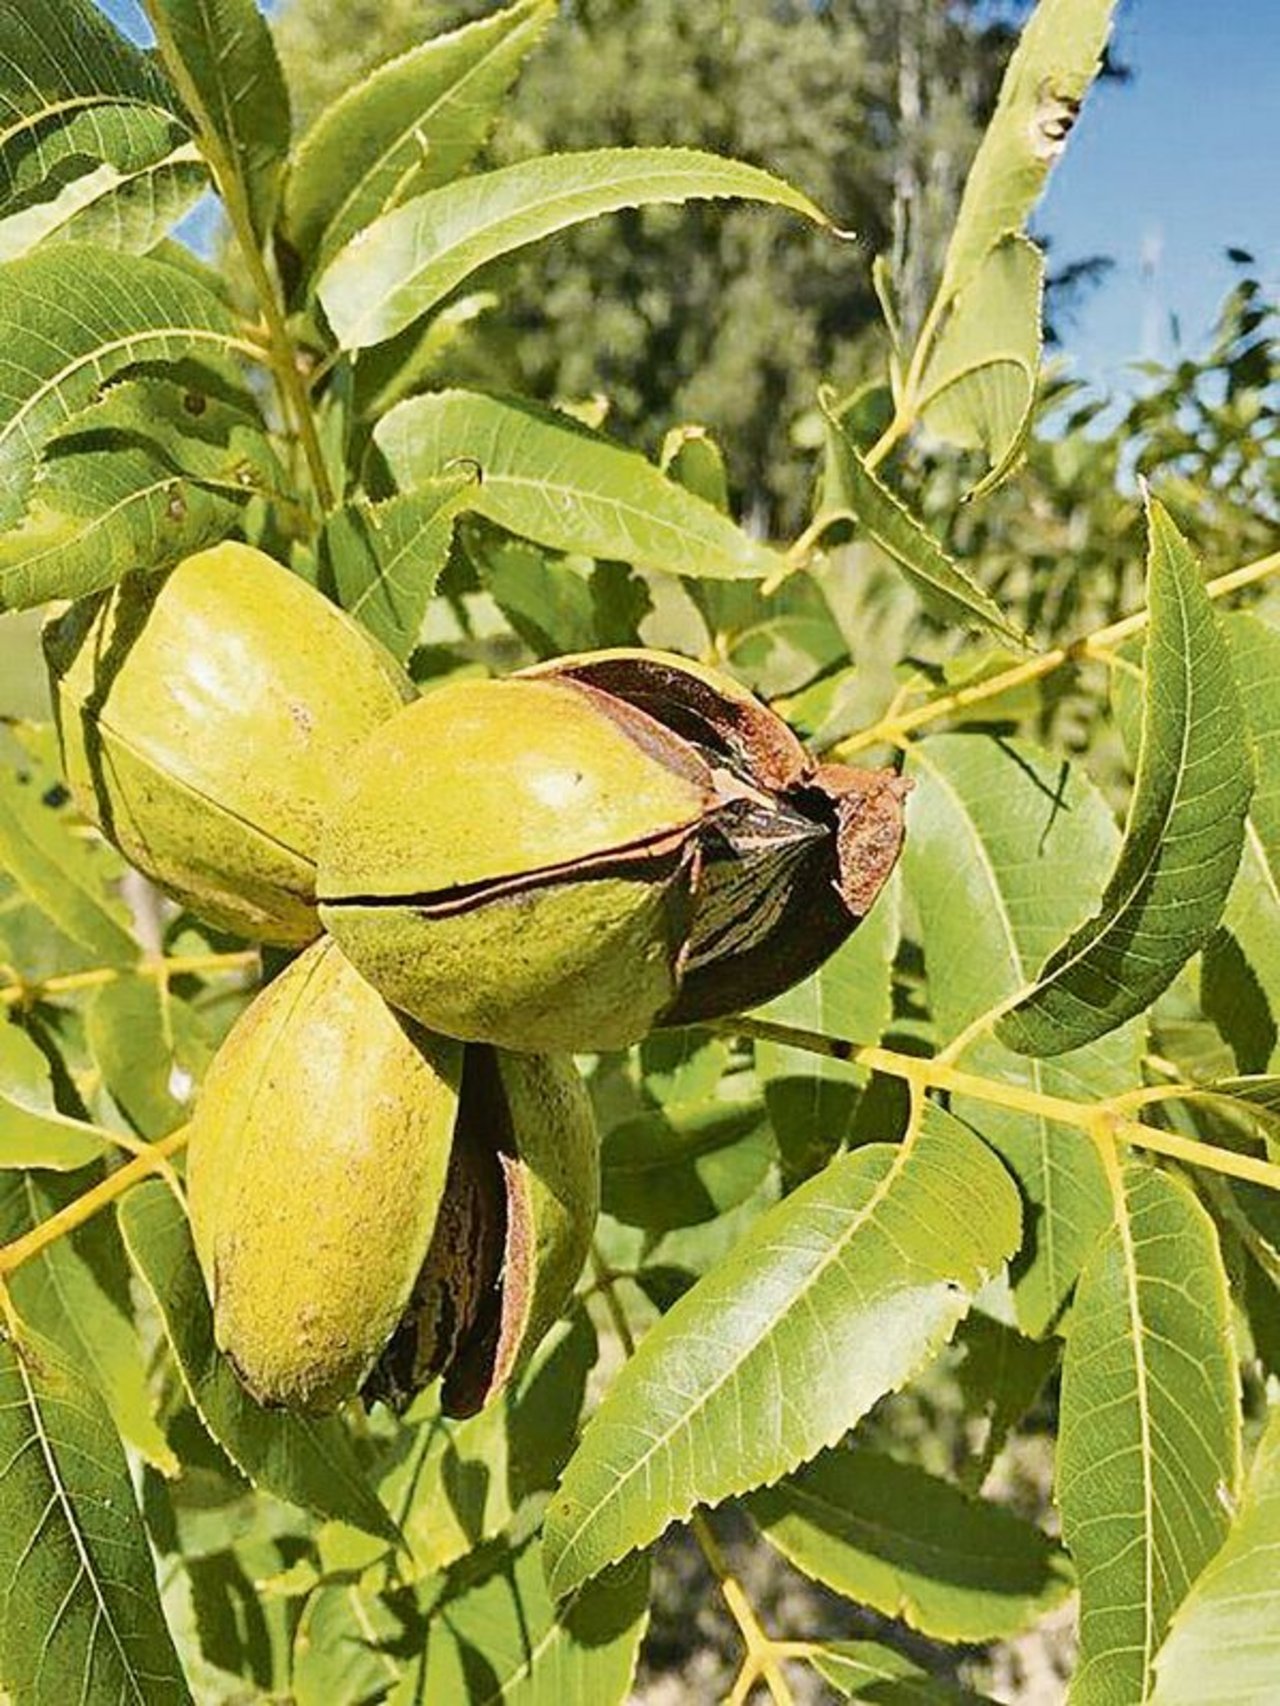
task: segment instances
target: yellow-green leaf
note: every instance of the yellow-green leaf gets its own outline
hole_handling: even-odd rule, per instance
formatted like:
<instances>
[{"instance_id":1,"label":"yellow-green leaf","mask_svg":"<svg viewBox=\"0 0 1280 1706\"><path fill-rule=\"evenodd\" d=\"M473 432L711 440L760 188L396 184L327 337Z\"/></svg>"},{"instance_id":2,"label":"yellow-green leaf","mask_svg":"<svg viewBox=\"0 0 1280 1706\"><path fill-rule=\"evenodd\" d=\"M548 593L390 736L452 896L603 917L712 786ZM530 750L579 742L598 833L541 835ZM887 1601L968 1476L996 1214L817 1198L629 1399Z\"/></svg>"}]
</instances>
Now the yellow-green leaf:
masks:
<instances>
[{"instance_id":1,"label":"yellow-green leaf","mask_svg":"<svg viewBox=\"0 0 1280 1706\"><path fill-rule=\"evenodd\" d=\"M1275 1564L1280 1551L1280 1408L1275 1408L1256 1453L1244 1499L1221 1550L1206 1567L1175 1614L1168 1635L1156 1659L1156 1684L1150 1706L1205 1706L1206 1678L1212 1678L1212 1706L1272 1706L1280 1673L1280 1575Z\"/></svg>"},{"instance_id":2,"label":"yellow-green leaf","mask_svg":"<svg viewBox=\"0 0 1280 1706\"><path fill-rule=\"evenodd\" d=\"M357 351L390 338L441 302L479 268L515 250L577 224L626 207L732 197L784 207L826 227L831 222L802 191L762 169L699 150L671 148L618 148L540 157L445 185L390 211L355 236L325 268L316 290L342 350Z\"/></svg>"},{"instance_id":3,"label":"yellow-green leaf","mask_svg":"<svg viewBox=\"0 0 1280 1706\"><path fill-rule=\"evenodd\" d=\"M316 120L298 148L285 185L282 222L289 242L307 262L326 263L352 236L380 214L463 174L491 127L499 105L554 13L553 0L523 0L423 43L383 65L357 83Z\"/></svg>"},{"instance_id":4,"label":"yellow-green leaf","mask_svg":"<svg viewBox=\"0 0 1280 1706\"><path fill-rule=\"evenodd\" d=\"M650 1540L694 1508L777 1479L840 1438L878 1398L900 1386L946 1342L978 1288L1013 1254L1021 1225L1016 1191L1000 1164L978 1139L937 1107L929 1106L913 1142L902 1148L874 1144L838 1159L754 1223L738 1247L666 1313L622 1371L588 1427L550 1507L544 1532L548 1574L554 1593L562 1594Z\"/></svg>"},{"instance_id":5,"label":"yellow-green leaf","mask_svg":"<svg viewBox=\"0 0 1280 1706\"><path fill-rule=\"evenodd\" d=\"M102 1402L57 1346L26 1330L19 1341L0 1341L0 1683L21 1706L67 1706L67 1702L119 1702L121 1706L189 1706L190 1695L161 1611L151 1556L122 1451Z\"/></svg>"},{"instance_id":6,"label":"yellow-green leaf","mask_svg":"<svg viewBox=\"0 0 1280 1706\"><path fill-rule=\"evenodd\" d=\"M1243 708L1228 650L1193 555L1164 509L1155 501L1149 505L1148 630L1141 743L1134 789L1122 845L1097 912L1046 959L1030 989L1000 1022L996 1034L1011 1048L1032 1056L1056 1055L1094 1041L1148 1008L1206 941L1219 921L1239 866L1252 784L1252 766Z\"/></svg>"},{"instance_id":7,"label":"yellow-green leaf","mask_svg":"<svg viewBox=\"0 0 1280 1706\"><path fill-rule=\"evenodd\" d=\"M1153 1662L1172 1615L1227 1533L1240 1475L1239 1399L1226 1279L1212 1222L1184 1182L1144 1165L1125 1166L1118 1188L1113 1226L1103 1235L1081 1278L1063 1370L1057 1488L1063 1532L1080 1580L1080 1654L1069 1698L1072 1706L1130 1706L1149 1697Z\"/></svg>"},{"instance_id":8,"label":"yellow-green leaf","mask_svg":"<svg viewBox=\"0 0 1280 1706\"><path fill-rule=\"evenodd\" d=\"M377 427L374 437L399 487L407 490L461 465L479 476L469 496L469 508L506 528L553 549L624 561L690 577L763 578L782 568L781 556L734 525L728 517L663 474L641 456L559 412L523 400L455 390L413 398L391 409Z\"/></svg>"},{"instance_id":9,"label":"yellow-green leaf","mask_svg":"<svg viewBox=\"0 0 1280 1706\"><path fill-rule=\"evenodd\" d=\"M827 1452L780 1483L750 1495L744 1504L768 1540L805 1574L841 1594L942 1641L980 1642L1010 1636L1031 1625L1067 1596L1074 1584L1071 1568L1062 1550L1038 1529L999 1505L972 1497L924 1469L854 1445Z\"/></svg>"}]
</instances>

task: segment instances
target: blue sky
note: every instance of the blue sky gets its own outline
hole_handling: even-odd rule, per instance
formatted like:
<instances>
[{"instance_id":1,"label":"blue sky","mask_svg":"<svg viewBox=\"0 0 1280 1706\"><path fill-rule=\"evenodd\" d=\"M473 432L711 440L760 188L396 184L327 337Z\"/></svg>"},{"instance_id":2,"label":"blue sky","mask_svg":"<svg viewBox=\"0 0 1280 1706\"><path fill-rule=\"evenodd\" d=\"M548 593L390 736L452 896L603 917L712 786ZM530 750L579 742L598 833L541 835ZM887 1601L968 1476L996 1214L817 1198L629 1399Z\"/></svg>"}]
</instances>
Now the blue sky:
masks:
<instances>
[{"instance_id":1,"label":"blue sky","mask_svg":"<svg viewBox=\"0 0 1280 1706\"><path fill-rule=\"evenodd\" d=\"M1123 381L1123 362L1143 356L1167 358L1175 351L1170 318L1180 320L1184 345L1199 346L1235 273L1222 251L1230 244L1251 250L1273 295L1280 287L1280 0L1123 0L1115 39L1120 57L1135 70L1132 83L1097 85L1037 215L1036 227L1051 239L1056 262L1100 251L1114 256L1116 267L1067 333L1066 343L1080 375L1112 384Z\"/></svg>"},{"instance_id":2,"label":"blue sky","mask_svg":"<svg viewBox=\"0 0 1280 1706\"><path fill-rule=\"evenodd\" d=\"M1133 385L1124 364L1142 357L1168 358L1177 353L1172 327L1178 322L1185 348L1201 346L1234 273L1223 252L1229 244L1251 250L1273 295L1280 292L1280 0L1121 0L1115 45L1135 76L1129 84L1097 86L1036 218L1036 229L1051 240L1055 264L1100 252L1115 257L1115 269L1067 329L1066 349L1079 376L1114 389ZM137 0L101 0L105 10L127 28L139 27Z\"/></svg>"}]
</instances>

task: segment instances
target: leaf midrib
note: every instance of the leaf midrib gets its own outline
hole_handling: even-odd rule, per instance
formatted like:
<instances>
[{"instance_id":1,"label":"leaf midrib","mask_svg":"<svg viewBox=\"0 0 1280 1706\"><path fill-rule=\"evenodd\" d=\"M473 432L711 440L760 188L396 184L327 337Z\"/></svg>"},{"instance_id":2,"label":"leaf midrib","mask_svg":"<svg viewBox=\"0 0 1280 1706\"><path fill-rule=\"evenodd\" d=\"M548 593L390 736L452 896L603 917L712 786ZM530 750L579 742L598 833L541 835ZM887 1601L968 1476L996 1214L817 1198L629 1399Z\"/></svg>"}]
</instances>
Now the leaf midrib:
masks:
<instances>
[{"instance_id":1,"label":"leaf midrib","mask_svg":"<svg viewBox=\"0 0 1280 1706\"><path fill-rule=\"evenodd\" d=\"M227 350L241 350L260 358L260 351L236 338L230 330L220 332L196 327L169 325L162 327L136 330L96 345L92 350L80 353L40 384L35 391L26 396L8 421L0 421L0 453L5 450L13 433L23 425L27 415L81 369L131 346L145 345L154 341L181 338L216 344ZM24 434L24 441L33 457L38 453ZM6 400L0 396L0 407Z\"/></svg>"},{"instance_id":2,"label":"leaf midrib","mask_svg":"<svg viewBox=\"0 0 1280 1706\"><path fill-rule=\"evenodd\" d=\"M98 106L125 106L152 113L181 127L181 119L172 110L156 101L136 96L118 95L107 92L94 92L51 103L30 114L25 115L8 129L0 130L0 149L27 130L33 129L51 117L75 112Z\"/></svg>"},{"instance_id":3,"label":"leaf midrib","mask_svg":"<svg viewBox=\"0 0 1280 1706\"><path fill-rule=\"evenodd\" d=\"M1141 1468L1142 1472L1144 1597L1143 1602L1142 1678L1143 1698L1147 1693L1154 1653L1155 1589L1154 1500L1155 1495L1152 1462L1149 1379L1146 1361L1145 1332L1141 1311L1137 1257L1123 1176L1117 1173L1112 1182L1115 1222L1120 1245L1125 1278L1126 1304L1133 1344Z\"/></svg>"}]
</instances>

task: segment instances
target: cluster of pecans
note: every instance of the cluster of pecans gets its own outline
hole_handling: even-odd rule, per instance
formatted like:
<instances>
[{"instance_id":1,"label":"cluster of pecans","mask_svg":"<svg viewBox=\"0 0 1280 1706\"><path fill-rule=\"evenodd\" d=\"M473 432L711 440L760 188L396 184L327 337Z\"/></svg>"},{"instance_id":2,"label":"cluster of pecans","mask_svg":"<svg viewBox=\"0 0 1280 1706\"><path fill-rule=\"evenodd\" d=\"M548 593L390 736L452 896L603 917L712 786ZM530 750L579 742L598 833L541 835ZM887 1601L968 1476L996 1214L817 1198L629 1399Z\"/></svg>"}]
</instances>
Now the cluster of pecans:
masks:
<instances>
[{"instance_id":1,"label":"cluster of pecans","mask_svg":"<svg viewBox=\"0 0 1280 1706\"><path fill-rule=\"evenodd\" d=\"M257 997L228 1036L198 1096L187 1167L192 1231L213 1304L217 1341L258 1401L323 1412L358 1394L400 1407L439 1374L446 1413L469 1415L497 1392L561 1312L585 1260L598 1203L598 1149L588 1097L570 1055L629 1046L655 1026L694 1023L759 1005L810 973L848 936L887 880L901 846L903 783L890 773L814 763L782 720L723 675L666 653L618 650L553 660L504 680L455 678L421 695L372 635L283 567L248 545L225 543L158 574L136 574L51 621L45 639L67 780L81 809L137 868L210 925L301 952Z\"/></svg>"}]
</instances>

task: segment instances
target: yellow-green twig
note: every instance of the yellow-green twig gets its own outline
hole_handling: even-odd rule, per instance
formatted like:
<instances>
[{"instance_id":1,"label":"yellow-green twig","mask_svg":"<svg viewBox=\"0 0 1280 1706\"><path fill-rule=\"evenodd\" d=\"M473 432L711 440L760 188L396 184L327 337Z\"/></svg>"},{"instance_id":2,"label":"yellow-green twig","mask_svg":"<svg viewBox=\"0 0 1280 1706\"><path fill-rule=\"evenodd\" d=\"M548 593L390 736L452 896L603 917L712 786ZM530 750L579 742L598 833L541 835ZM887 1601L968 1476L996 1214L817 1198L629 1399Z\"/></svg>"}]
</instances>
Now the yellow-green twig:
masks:
<instances>
[{"instance_id":1,"label":"yellow-green twig","mask_svg":"<svg viewBox=\"0 0 1280 1706\"><path fill-rule=\"evenodd\" d=\"M873 745L901 744L906 736L922 726L956 715L970 707L1047 676L1065 664L1107 654L1147 626L1148 612L1145 608L1077 640L1056 647L987 678L938 697L910 711L895 711L836 744L828 755L840 761ZM1218 599L1280 572L1280 552L1276 552L1210 580L1205 586L1210 598Z\"/></svg>"},{"instance_id":2,"label":"yellow-green twig","mask_svg":"<svg viewBox=\"0 0 1280 1706\"><path fill-rule=\"evenodd\" d=\"M1100 1117L1107 1117L1109 1132L1117 1139L1192 1166L1280 1190L1280 1165L1187 1138L1124 1116L1121 1099L1103 1104L1085 1104L960 1070L943 1058L910 1056L876 1046L858 1044L769 1021L733 1017L713 1027L726 1033L762 1039L898 1077L917 1089L937 1089L1025 1113L1093 1135Z\"/></svg>"},{"instance_id":3,"label":"yellow-green twig","mask_svg":"<svg viewBox=\"0 0 1280 1706\"><path fill-rule=\"evenodd\" d=\"M189 1127L185 1126L147 1147L132 1160L17 1239L0 1249L0 1282L60 1238L74 1231L138 1183L154 1175L166 1172L171 1157L180 1151L189 1140Z\"/></svg>"},{"instance_id":4,"label":"yellow-green twig","mask_svg":"<svg viewBox=\"0 0 1280 1706\"><path fill-rule=\"evenodd\" d=\"M745 1656L737 1679L728 1699L728 1706L743 1706L757 1681L764 1681L776 1706L794 1706L794 1697L786 1678L776 1645L764 1629L746 1592L730 1566L707 1517L699 1510L690 1517L690 1528L716 1580L725 1603L738 1629L745 1648Z\"/></svg>"},{"instance_id":5,"label":"yellow-green twig","mask_svg":"<svg viewBox=\"0 0 1280 1706\"><path fill-rule=\"evenodd\" d=\"M0 1007L27 1007L48 998L79 993L130 977L150 977L166 982L178 976L219 974L256 967L259 957L256 948L227 952L145 959L132 966L98 967L30 982L18 977L0 989Z\"/></svg>"}]
</instances>

